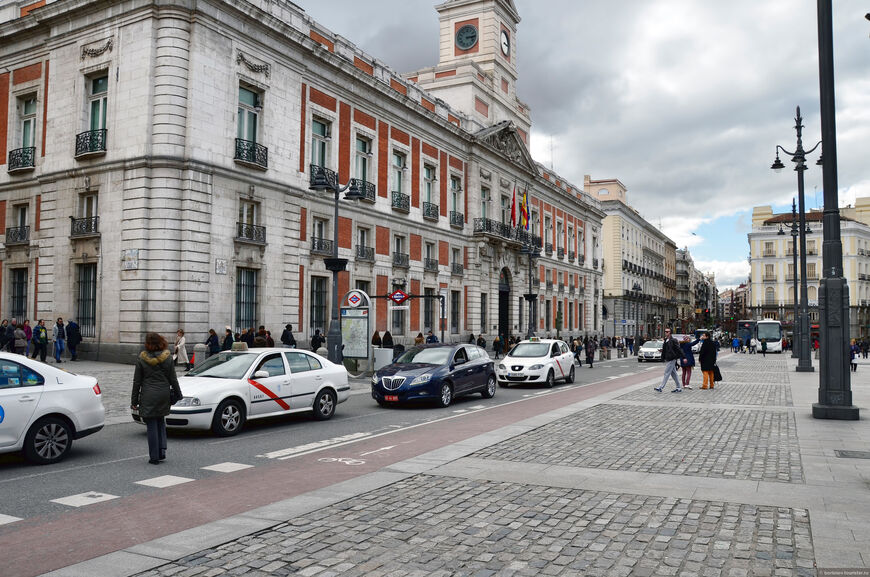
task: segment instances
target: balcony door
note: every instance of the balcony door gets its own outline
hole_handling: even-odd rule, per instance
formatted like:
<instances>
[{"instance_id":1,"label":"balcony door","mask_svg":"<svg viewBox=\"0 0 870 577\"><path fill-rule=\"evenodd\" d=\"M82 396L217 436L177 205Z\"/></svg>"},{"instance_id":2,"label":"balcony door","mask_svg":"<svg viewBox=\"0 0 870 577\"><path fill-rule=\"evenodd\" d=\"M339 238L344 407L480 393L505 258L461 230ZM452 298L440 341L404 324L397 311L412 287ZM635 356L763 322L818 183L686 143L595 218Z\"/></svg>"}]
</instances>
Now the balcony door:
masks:
<instances>
[{"instance_id":1,"label":"balcony door","mask_svg":"<svg viewBox=\"0 0 870 577\"><path fill-rule=\"evenodd\" d=\"M107 108L108 75L91 79L90 85L89 106L89 130L94 131L106 128Z\"/></svg>"}]
</instances>

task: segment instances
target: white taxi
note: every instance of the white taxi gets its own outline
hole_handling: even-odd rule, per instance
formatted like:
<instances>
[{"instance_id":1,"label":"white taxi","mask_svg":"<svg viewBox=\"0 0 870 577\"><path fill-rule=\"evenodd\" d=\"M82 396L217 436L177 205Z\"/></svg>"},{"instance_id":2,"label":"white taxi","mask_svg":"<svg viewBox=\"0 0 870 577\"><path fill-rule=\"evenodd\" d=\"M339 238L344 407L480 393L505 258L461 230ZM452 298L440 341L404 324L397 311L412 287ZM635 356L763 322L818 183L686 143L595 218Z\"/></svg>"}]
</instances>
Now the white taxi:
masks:
<instances>
[{"instance_id":1,"label":"white taxi","mask_svg":"<svg viewBox=\"0 0 870 577\"><path fill-rule=\"evenodd\" d=\"M498 364L496 373L499 386L506 387L512 384L533 384L542 383L549 387L553 387L556 380L561 380L567 383L573 383L575 374L574 361L574 356L565 342L561 340L551 339L542 339L534 337L516 344Z\"/></svg>"},{"instance_id":2,"label":"white taxi","mask_svg":"<svg viewBox=\"0 0 870 577\"><path fill-rule=\"evenodd\" d=\"M350 390L346 368L305 350L278 348L253 348L249 350L229 351L214 354L197 367L178 379L183 398L173 406L165 420L167 428L209 429L218 436L231 436L240 432L246 421L300 412L311 412L316 420L326 420L333 416L336 406L348 399ZM134 421L144 423L137 411L131 411Z\"/></svg>"},{"instance_id":3,"label":"white taxi","mask_svg":"<svg viewBox=\"0 0 870 577\"><path fill-rule=\"evenodd\" d=\"M50 464L62 459L68 454L74 440L95 433L104 427L105 413L99 385L94 377L74 374L16 354L0 353L0 453L22 451L28 460L38 464Z\"/></svg>"}]
</instances>

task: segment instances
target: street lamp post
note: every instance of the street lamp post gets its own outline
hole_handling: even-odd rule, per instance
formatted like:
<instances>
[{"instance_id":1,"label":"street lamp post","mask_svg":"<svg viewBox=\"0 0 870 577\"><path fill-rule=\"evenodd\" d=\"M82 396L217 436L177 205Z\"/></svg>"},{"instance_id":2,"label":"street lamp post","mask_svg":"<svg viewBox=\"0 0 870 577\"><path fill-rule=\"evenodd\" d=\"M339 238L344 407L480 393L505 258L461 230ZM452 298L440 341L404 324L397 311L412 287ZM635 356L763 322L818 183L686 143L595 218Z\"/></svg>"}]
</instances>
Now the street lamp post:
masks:
<instances>
[{"instance_id":1,"label":"street lamp post","mask_svg":"<svg viewBox=\"0 0 870 577\"><path fill-rule=\"evenodd\" d=\"M632 287L632 291L635 295L635 306L636 320L635 329L634 352L637 356L640 343L640 303L642 295L642 288L639 283L635 282Z\"/></svg>"},{"instance_id":2,"label":"street lamp post","mask_svg":"<svg viewBox=\"0 0 870 577\"><path fill-rule=\"evenodd\" d=\"M350 179L347 185L341 186L336 173L327 168L312 164L310 168L310 184L309 189L316 192L331 191L334 195L334 211L332 256L324 259L325 267L332 272L333 279L332 290L332 315L327 335L327 359L334 363L341 364L343 356L342 352L343 346L341 329L339 319L339 304L338 295L339 273L346 270L348 259L338 258L339 200L340 193L347 191L344 200L358 200L364 196L359 189L357 179Z\"/></svg>"},{"instance_id":3,"label":"street lamp post","mask_svg":"<svg viewBox=\"0 0 870 577\"><path fill-rule=\"evenodd\" d=\"M793 316L792 325L793 329L792 342L792 358L798 358L799 354L795 344L798 340L798 301L797 274L798 270L797 265L797 252L796 241L798 234L795 200L793 198L792 209L792 217L790 234L792 238L793 268ZM778 234L783 235L786 234L781 227Z\"/></svg>"},{"instance_id":4,"label":"street lamp post","mask_svg":"<svg viewBox=\"0 0 870 577\"><path fill-rule=\"evenodd\" d=\"M533 284L532 286L534 261L540 256L540 250L531 244L529 244L523 247L522 253L527 255L529 264L529 288L528 293L523 296L528 303L529 319L529 324L527 334L527 338L531 339L535 334L534 326L536 321L534 317L533 310L534 304L538 297L537 293L533 293Z\"/></svg>"},{"instance_id":5,"label":"street lamp post","mask_svg":"<svg viewBox=\"0 0 870 577\"><path fill-rule=\"evenodd\" d=\"M806 155L813 152L821 143L821 141L805 152L802 143L802 121L800 107L796 107L795 128L797 136L797 143L795 151L791 152L779 145L776 146L776 160L770 167L779 173L784 167L778 156L780 150L785 154L791 156L797 173L798 185L800 256L800 302L799 321L800 325L799 334L800 342L799 361L796 370L800 372L814 372L810 355L810 351L806 272L806 225L804 195L804 178L803 173L806 169Z\"/></svg>"},{"instance_id":6,"label":"street lamp post","mask_svg":"<svg viewBox=\"0 0 870 577\"><path fill-rule=\"evenodd\" d=\"M849 298L849 289L843 274L842 246L838 205L837 155L836 136L832 17L832 0L817 0L818 40L820 91L820 112L822 139L825 152L823 166L823 196L824 200L823 225L823 277L820 283L819 304L821 339L819 402L813 405L813 417L844 420L859 420L859 409L852 404L852 398L848 348L850 323Z\"/></svg>"}]
</instances>

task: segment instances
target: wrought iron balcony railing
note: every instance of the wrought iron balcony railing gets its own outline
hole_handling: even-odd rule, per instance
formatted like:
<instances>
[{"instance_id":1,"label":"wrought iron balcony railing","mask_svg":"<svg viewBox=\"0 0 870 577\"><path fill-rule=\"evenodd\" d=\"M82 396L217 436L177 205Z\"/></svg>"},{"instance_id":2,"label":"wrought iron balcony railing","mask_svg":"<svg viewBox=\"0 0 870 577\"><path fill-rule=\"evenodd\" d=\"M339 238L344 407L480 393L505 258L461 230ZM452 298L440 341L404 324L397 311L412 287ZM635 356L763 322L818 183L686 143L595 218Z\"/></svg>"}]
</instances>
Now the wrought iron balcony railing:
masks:
<instances>
[{"instance_id":1,"label":"wrought iron balcony railing","mask_svg":"<svg viewBox=\"0 0 870 577\"><path fill-rule=\"evenodd\" d=\"M546 281L546 289L548 290L552 290L554 285L553 281Z\"/></svg>"},{"instance_id":2,"label":"wrought iron balcony railing","mask_svg":"<svg viewBox=\"0 0 870 577\"><path fill-rule=\"evenodd\" d=\"M351 186L355 183L362 196L361 200L373 203L376 201L376 189L375 184L361 179L353 178L350 182Z\"/></svg>"},{"instance_id":3,"label":"wrought iron balcony railing","mask_svg":"<svg viewBox=\"0 0 870 577\"><path fill-rule=\"evenodd\" d=\"M435 220L439 220L439 205L433 203L427 202L422 202L422 211L424 219Z\"/></svg>"},{"instance_id":4,"label":"wrought iron balcony railing","mask_svg":"<svg viewBox=\"0 0 870 577\"><path fill-rule=\"evenodd\" d=\"M557 251L557 258L559 259L563 259L565 255L565 251L564 248L558 248Z\"/></svg>"},{"instance_id":5,"label":"wrought iron balcony railing","mask_svg":"<svg viewBox=\"0 0 870 577\"><path fill-rule=\"evenodd\" d=\"M409 255L404 253L394 252L393 255L393 266L401 268L409 268L409 261L410 263Z\"/></svg>"},{"instance_id":6,"label":"wrought iron balcony railing","mask_svg":"<svg viewBox=\"0 0 870 577\"><path fill-rule=\"evenodd\" d=\"M461 263L455 263L455 262L451 264L451 274L460 276L464 274L464 265Z\"/></svg>"},{"instance_id":7,"label":"wrought iron balcony railing","mask_svg":"<svg viewBox=\"0 0 870 577\"><path fill-rule=\"evenodd\" d=\"M593 264L592 268L594 269L598 269L599 263L599 259L595 258L593 258Z\"/></svg>"},{"instance_id":8,"label":"wrought iron balcony railing","mask_svg":"<svg viewBox=\"0 0 870 577\"><path fill-rule=\"evenodd\" d=\"M314 253L326 255L333 255L333 241L329 239L311 236L311 252Z\"/></svg>"},{"instance_id":9,"label":"wrought iron balcony railing","mask_svg":"<svg viewBox=\"0 0 870 577\"><path fill-rule=\"evenodd\" d=\"M777 275L770 275L767 274L763 275L763 281L766 282L776 282L777 280Z\"/></svg>"},{"instance_id":10,"label":"wrought iron balcony railing","mask_svg":"<svg viewBox=\"0 0 870 577\"><path fill-rule=\"evenodd\" d=\"M255 243L258 244L266 244L266 228L262 226L238 222L237 225L237 235L236 240Z\"/></svg>"},{"instance_id":11,"label":"wrought iron balcony railing","mask_svg":"<svg viewBox=\"0 0 870 577\"><path fill-rule=\"evenodd\" d=\"M777 255L776 251L772 251L766 250L764 251L763 252L763 257L776 257Z\"/></svg>"},{"instance_id":12,"label":"wrought iron balcony railing","mask_svg":"<svg viewBox=\"0 0 870 577\"><path fill-rule=\"evenodd\" d=\"M264 169L268 168L268 148L253 141L235 138L235 148L234 161L257 168Z\"/></svg>"},{"instance_id":13,"label":"wrought iron balcony railing","mask_svg":"<svg viewBox=\"0 0 870 577\"><path fill-rule=\"evenodd\" d=\"M549 242L545 243L545 254L549 256L552 255L553 251L553 244Z\"/></svg>"},{"instance_id":14,"label":"wrought iron balcony railing","mask_svg":"<svg viewBox=\"0 0 870 577\"><path fill-rule=\"evenodd\" d=\"M811 273L807 273L807 280L819 280L819 276L818 272L809 272Z\"/></svg>"},{"instance_id":15,"label":"wrought iron balcony railing","mask_svg":"<svg viewBox=\"0 0 870 577\"><path fill-rule=\"evenodd\" d=\"M400 192L392 191L392 201L391 205L393 209L404 212L410 212L410 199L409 195Z\"/></svg>"},{"instance_id":16,"label":"wrought iron balcony railing","mask_svg":"<svg viewBox=\"0 0 870 577\"><path fill-rule=\"evenodd\" d=\"M818 254L817 249L813 248L808 248L807 251L807 255L816 255Z\"/></svg>"},{"instance_id":17,"label":"wrought iron balcony railing","mask_svg":"<svg viewBox=\"0 0 870 577\"><path fill-rule=\"evenodd\" d=\"M575 260L576 254L574 251L569 251L568 254L568 258L569 262L573 262Z\"/></svg>"},{"instance_id":18,"label":"wrought iron balcony railing","mask_svg":"<svg viewBox=\"0 0 870 577\"><path fill-rule=\"evenodd\" d=\"M75 152L75 157L80 157L88 155L103 154L106 152L106 142L107 130L105 129L87 131L76 135Z\"/></svg>"},{"instance_id":19,"label":"wrought iron balcony railing","mask_svg":"<svg viewBox=\"0 0 870 577\"><path fill-rule=\"evenodd\" d=\"M460 212L454 211L450 211L449 215L450 221L450 225L454 227L461 228L464 226L464 214Z\"/></svg>"},{"instance_id":20,"label":"wrought iron balcony railing","mask_svg":"<svg viewBox=\"0 0 870 577\"><path fill-rule=\"evenodd\" d=\"M360 261L371 262L375 262L375 254L374 247L365 246L361 245L356 245L356 259Z\"/></svg>"},{"instance_id":21,"label":"wrought iron balcony railing","mask_svg":"<svg viewBox=\"0 0 870 577\"><path fill-rule=\"evenodd\" d=\"M75 218L71 218L70 225L71 223L70 236L73 237L82 237L99 235L99 219L98 215L93 217Z\"/></svg>"},{"instance_id":22,"label":"wrought iron balcony railing","mask_svg":"<svg viewBox=\"0 0 870 577\"><path fill-rule=\"evenodd\" d=\"M430 258L424 258L423 262L425 271L438 272L439 268L439 260Z\"/></svg>"},{"instance_id":23,"label":"wrought iron balcony railing","mask_svg":"<svg viewBox=\"0 0 870 577\"><path fill-rule=\"evenodd\" d=\"M319 180L324 180L332 190L338 187L338 174L334 171L325 167L315 164L309 164L310 172L310 178L309 183L311 187Z\"/></svg>"},{"instance_id":24,"label":"wrought iron balcony railing","mask_svg":"<svg viewBox=\"0 0 870 577\"><path fill-rule=\"evenodd\" d=\"M20 226L16 227L11 227L6 229L5 243L7 246L12 245L20 245L29 244L30 240L30 226Z\"/></svg>"},{"instance_id":25,"label":"wrought iron balcony railing","mask_svg":"<svg viewBox=\"0 0 870 577\"><path fill-rule=\"evenodd\" d=\"M11 172L29 170L35 168L36 147L26 147L13 150L10 151L8 155L8 167L7 171Z\"/></svg>"},{"instance_id":26,"label":"wrought iron balcony railing","mask_svg":"<svg viewBox=\"0 0 870 577\"><path fill-rule=\"evenodd\" d=\"M569 288L568 292L573 295L575 292L576 288L572 283L570 286L569 284Z\"/></svg>"},{"instance_id":27,"label":"wrought iron balcony railing","mask_svg":"<svg viewBox=\"0 0 870 577\"><path fill-rule=\"evenodd\" d=\"M558 292L560 293L564 293L565 291L565 285L561 283L559 283L558 286Z\"/></svg>"}]
</instances>

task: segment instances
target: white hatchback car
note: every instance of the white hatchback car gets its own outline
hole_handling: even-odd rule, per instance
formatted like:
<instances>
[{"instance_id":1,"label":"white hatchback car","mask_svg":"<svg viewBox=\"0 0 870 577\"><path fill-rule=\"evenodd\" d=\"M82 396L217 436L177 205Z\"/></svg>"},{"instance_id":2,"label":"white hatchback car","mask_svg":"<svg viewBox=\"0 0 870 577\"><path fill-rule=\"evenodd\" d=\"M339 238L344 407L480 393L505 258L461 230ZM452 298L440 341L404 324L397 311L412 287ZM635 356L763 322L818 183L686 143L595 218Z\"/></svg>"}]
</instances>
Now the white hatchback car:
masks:
<instances>
[{"instance_id":1,"label":"white hatchback car","mask_svg":"<svg viewBox=\"0 0 870 577\"><path fill-rule=\"evenodd\" d=\"M639 348L637 359L639 363L642 362L661 361L662 359L663 340L648 340Z\"/></svg>"},{"instance_id":2,"label":"white hatchback car","mask_svg":"<svg viewBox=\"0 0 870 577\"><path fill-rule=\"evenodd\" d=\"M543 383L548 387L552 387L556 380L562 380L568 383L573 383L575 374L574 361L574 355L564 341L553 339L541 339L534 337L516 344L498 364L496 373L499 386L505 387L511 384L530 384Z\"/></svg>"},{"instance_id":3,"label":"white hatchback car","mask_svg":"<svg viewBox=\"0 0 870 577\"><path fill-rule=\"evenodd\" d=\"M178 379L183 398L171 408L166 424L168 428L210 429L218 436L231 436L240 432L247 420L269 417L298 412L313 412L315 419L324 420L332 418L337 404L346 401L349 396L348 374L344 367L305 350L278 348L256 348L243 351L225 351L211 356L200 365ZM133 419L138 422L144 422L134 410Z\"/></svg>"},{"instance_id":4,"label":"white hatchback car","mask_svg":"<svg viewBox=\"0 0 870 577\"><path fill-rule=\"evenodd\" d=\"M16 354L0 353L0 453L22 451L27 459L38 464L56 463L67 455L71 448L73 440L95 433L104 427L105 413L99 384L94 377L79 375Z\"/></svg>"}]
</instances>

